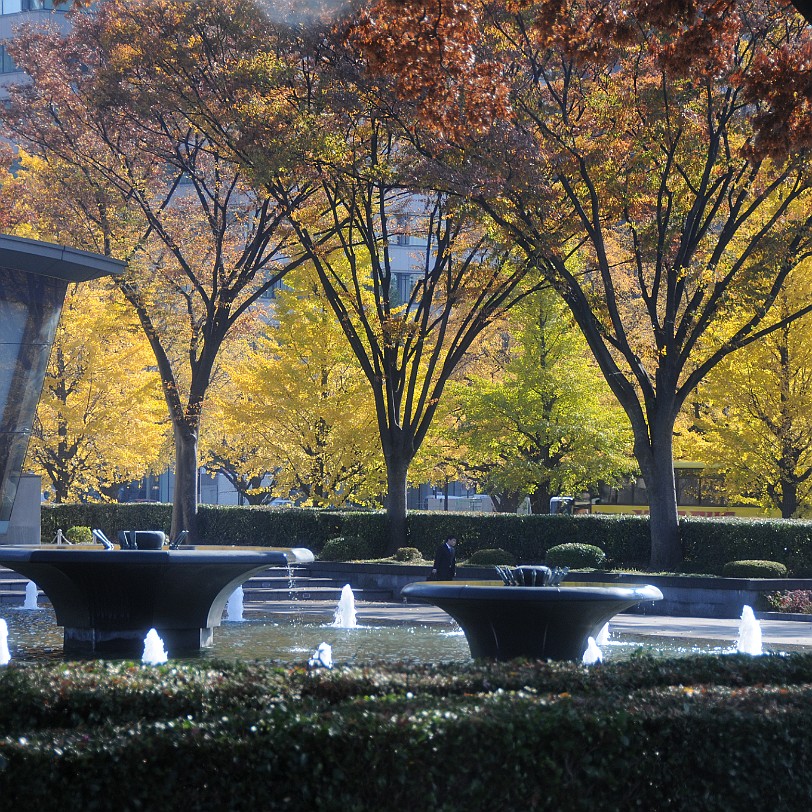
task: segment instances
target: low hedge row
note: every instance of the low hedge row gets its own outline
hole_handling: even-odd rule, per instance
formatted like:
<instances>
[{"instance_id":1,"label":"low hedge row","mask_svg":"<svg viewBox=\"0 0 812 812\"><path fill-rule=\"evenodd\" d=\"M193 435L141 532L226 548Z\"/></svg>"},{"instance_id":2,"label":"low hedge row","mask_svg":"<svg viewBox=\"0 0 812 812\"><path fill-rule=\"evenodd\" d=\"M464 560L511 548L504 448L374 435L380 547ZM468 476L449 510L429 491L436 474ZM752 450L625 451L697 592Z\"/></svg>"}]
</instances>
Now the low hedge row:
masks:
<instances>
[{"instance_id":1,"label":"low hedge row","mask_svg":"<svg viewBox=\"0 0 812 812\"><path fill-rule=\"evenodd\" d=\"M91 809L352 810L408 809L459 810L502 808L529 810L657 810L803 809L812 793L812 655L728 656L665 660L645 658L587 669L579 665L515 661L503 664L340 667L328 672L245 664L205 667L177 663L153 669L131 664L92 664L9 667L0 676L0 795L9 808L70 811Z\"/></svg>"},{"instance_id":2,"label":"low hedge row","mask_svg":"<svg viewBox=\"0 0 812 812\"><path fill-rule=\"evenodd\" d=\"M432 560L438 541L453 534L459 539L458 558L464 561L478 550L504 549L520 563L542 563L548 548L565 543L597 546L607 554L607 567L646 568L650 557L649 519L639 516L567 516L429 512L409 512L407 545L419 550L424 559ZM387 540L387 517L383 511L323 511L291 508L235 507L201 505L198 514L202 542L272 546L306 546L318 554L329 539L356 537L361 540L363 557L375 558L384 556ZM683 518L680 524L686 571L720 575L726 563L736 560L768 560L783 563L793 577L812 577L812 522L795 520L767 520ZM142 504L81 504L42 506L42 540L50 541L58 530L74 526L100 527L112 539L120 529L170 529L171 505L146 503Z\"/></svg>"},{"instance_id":3,"label":"low hedge row","mask_svg":"<svg viewBox=\"0 0 812 812\"><path fill-rule=\"evenodd\" d=\"M626 516L599 517L457 513L412 511L408 515L407 545L418 549L425 559L433 560L438 541L454 534L459 539L458 558L467 558L478 550L504 548L520 562L541 563L547 549L564 541L597 545L614 561L643 565L649 558L648 524L645 518ZM241 507L200 505L198 518L202 543L274 546L307 546L318 554L328 540L338 537L356 537L362 539L368 557L383 557L387 542L387 517L384 511L324 511L293 508ZM154 503L85 503L42 506L42 540L53 540L57 530L75 526L99 527L111 538L121 529L161 529L168 533L171 521L171 505Z\"/></svg>"}]
</instances>

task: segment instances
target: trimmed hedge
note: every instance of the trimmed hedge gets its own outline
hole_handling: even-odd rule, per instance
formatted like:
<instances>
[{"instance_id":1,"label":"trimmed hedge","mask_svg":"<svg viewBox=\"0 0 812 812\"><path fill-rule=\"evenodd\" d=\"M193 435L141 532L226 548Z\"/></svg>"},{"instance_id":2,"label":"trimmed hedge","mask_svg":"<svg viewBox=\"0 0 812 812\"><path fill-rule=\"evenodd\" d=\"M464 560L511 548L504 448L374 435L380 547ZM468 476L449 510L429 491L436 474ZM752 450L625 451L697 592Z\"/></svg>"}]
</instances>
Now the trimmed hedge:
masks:
<instances>
[{"instance_id":1,"label":"trimmed hedge","mask_svg":"<svg viewBox=\"0 0 812 812\"><path fill-rule=\"evenodd\" d=\"M148 669L131 662L9 667L0 674L0 793L6 807L70 812L91 809L206 810L334 810L429 809L444 812L478 809L623 811L637 809L725 812L732 809L804 809L812 792L812 655L796 654L785 657L733 655L666 660L645 658L587 669L577 664L516 661L498 664L339 667L330 672L247 664L203 666L175 663Z\"/></svg>"},{"instance_id":2,"label":"trimmed hedge","mask_svg":"<svg viewBox=\"0 0 812 812\"><path fill-rule=\"evenodd\" d=\"M512 553L500 548L476 550L466 562L466 564L483 566L492 565L504 565L513 566L517 563L515 557Z\"/></svg>"},{"instance_id":3,"label":"trimmed hedge","mask_svg":"<svg viewBox=\"0 0 812 812\"><path fill-rule=\"evenodd\" d=\"M743 578L782 578L787 576L788 572L786 566L778 562L761 560L741 560L726 563L723 568L723 575L728 577Z\"/></svg>"},{"instance_id":4,"label":"trimmed hedge","mask_svg":"<svg viewBox=\"0 0 812 812\"><path fill-rule=\"evenodd\" d=\"M546 563L552 567L587 568L598 568L604 565L606 558L605 552L600 548L594 545L571 543L566 543L549 548L546 555Z\"/></svg>"},{"instance_id":5,"label":"trimmed hedge","mask_svg":"<svg viewBox=\"0 0 812 812\"><path fill-rule=\"evenodd\" d=\"M319 560L336 562L338 561L364 560L372 557L370 546L361 536L341 536L327 541L319 554Z\"/></svg>"},{"instance_id":6,"label":"trimmed hedge","mask_svg":"<svg viewBox=\"0 0 812 812\"><path fill-rule=\"evenodd\" d=\"M520 564L542 564L549 548L564 543L587 544L601 548L607 555L607 567L646 569L650 556L649 524L646 516L614 515L529 515L434 512L409 512L407 545L418 549L424 559L432 560L439 541L451 535L458 537L457 557L466 561L478 550L501 548L513 554ZM383 511L325 511L291 508L199 506L199 523L202 543L274 546L306 546L318 554L330 538L356 536L364 540L369 558L384 557L387 545L387 517ZM771 560L783 563L794 577L812 577L812 522L795 520L770 520L682 518L680 524L686 572L721 575L725 563L735 560ZM42 506L42 539L50 541L58 529L81 525L101 528L110 539L121 529L170 529L171 505L147 503L131 504L98 503Z\"/></svg>"},{"instance_id":7,"label":"trimmed hedge","mask_svg":"<svg viewBox=\"0 0 812 812\"><path fill-rule=\"evenodd\" d=\"M396 550L394 557L394 560L400 562L408 562L413 561L423 563L424 560L420 551L414 547L401 547Z\"/></svg>"},{"instance_id":8,"label":"trimmed hedge","mask_svg":"<svg viewBox=\"0 0 812 812\"><path fill-rule=\"evenodd\" d=\"M74 544L91 544L93 541L92 528L85 526L71 526L65 532L65 538L70 542Z\"/></svg>"}]
</instances>

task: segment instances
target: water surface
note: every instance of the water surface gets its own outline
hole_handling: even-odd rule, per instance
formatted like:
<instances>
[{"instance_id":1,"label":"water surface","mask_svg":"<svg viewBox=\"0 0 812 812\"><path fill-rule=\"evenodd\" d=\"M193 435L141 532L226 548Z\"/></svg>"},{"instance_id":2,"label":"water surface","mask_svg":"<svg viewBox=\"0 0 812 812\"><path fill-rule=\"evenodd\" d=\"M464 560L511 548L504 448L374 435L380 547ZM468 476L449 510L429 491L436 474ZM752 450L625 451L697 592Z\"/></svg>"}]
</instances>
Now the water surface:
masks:
<instances>
[{"instance_id":1,"label":"water surface","mask_svg":"<svg viewBox=\"0 0 812 812\"><path fill-rule=\"evenodd\" d=\"M334 664L355 663L372 661L401 662L467 662L471 660L464 634L456 624L361 624L352 629L333 628L331 620L317 621L311 617L252 613L246 621L226 621L214 630L214 646L200 654L200 659L257 660L279 663L305 663L322 641L331 645ZM9 633L8 642L13 661L62 660L62 629L56 625L53 611L48 607L32 610L1 606L0 614L7 622ZM622 660L645 654L656 656L686 656L694 654L722 654L735 652L735 639L726 644L716 640L652 637L629 634L611 633L609 642L601 646L604 661Z\"/></svg>"}]
</instances>

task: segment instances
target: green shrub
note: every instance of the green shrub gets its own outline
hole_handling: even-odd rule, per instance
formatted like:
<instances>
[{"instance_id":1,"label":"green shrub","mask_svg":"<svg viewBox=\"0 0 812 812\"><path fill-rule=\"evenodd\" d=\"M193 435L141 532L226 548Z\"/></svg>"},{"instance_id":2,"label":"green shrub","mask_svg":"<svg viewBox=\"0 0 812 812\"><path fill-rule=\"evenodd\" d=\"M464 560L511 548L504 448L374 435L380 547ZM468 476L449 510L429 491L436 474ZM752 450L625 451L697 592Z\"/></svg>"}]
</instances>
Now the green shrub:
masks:
<instances>
[{"instance_id":1,"label":"green shrub","mask_svg":"<svg viewBox=\"0 0 812 812\"><path fill-rule=\"evenodd\" d=\"M319 560L326 561L349 561L367 559L371 557L370 546L364 539L358 536L341 536L327 541L319 555Z\"/></svg>"},{"instance_id":2,"label":"green shrub","mask_svg":"<svg viewBox=\"0 0 812 812\"><path fill-rule=\"evenodd\" d=\"M787 577L788 573L787 567L779 562L766 560L739 560L727 562L724 566L722 574L727 577L744 578L782 578Z\"/></svg>"},{"instance_id":3,"label":"green shrub","mask_svg":"<svg viewBox=\"0 0 812 812\"><path fill-rule=\"evenodd\" d=\"M473 565L479 565L483 566L494 565L503 565L514 566L516 563L516 558L512 553L500 548L493 548L475 551L469 558L466 563Z\"/></svg>"},{"instance_id":4,"label":"green shrub","mask_svg":"<svg viewBox=\"0 0 812 812\"><path fill-rule=\"evenodd\" d=\"M565 543L549 548L546 555L546 565L556 567L583 568L599 568L605 563L606 555L602 549L594 545L574 543Z\"/></svg>"},{"instance_id":5,"label":"green shrub","mask_svg":"<svg viewBox=\"0 0 812 812\"><path fill-rule=\"evenodd\" d=\"M412 547L402 547L397 549L394 557L396 561L403 562L422 561L423 557L419 549Z\"/></svg>"},{"instance_id":6,"label":"green shrub","mask_svg":"<svg viewBox=\"0 0 812 812\"><path fill-rule=\"evenodd\" d=\"M304 667L219 663L216 667L177 662L153 669L132 663L59 663L0 669L0 793L5 807L80 812L91 809L325 810L432 809L606 810L655 809L725 812L742 809L798 810L806 808L812 792L812 684L812 654L792 654L780 657L739 655L663 659L647 658L586 669L579 663L512 662L393 666L369 664L308 672ZM303 780L303 764L316 779Z\"/></svg>"},{"instance_id":7,"label":"green shrub","mask_svg":"<svg viewBox=\"0 0 812 812\"><path fill-rule=\"evenodd\" d=\"M72 544L89 544L93 542L92 529L86 526L71 526L65 531L64 535Z\"/></svg>"},{"instance_id":8,"label":"green shrub","mask_svg":"<svg viewBox=\"0 0 812 812\"><path fill-rule=\"evenodd\" d=\"M594 545L604 551L613 568L647 568L650 557L649 517L628 515L523 515L492 513L456 513L441 511L408 511L406 545L419 549L425 559L432 560L438 541L453 535L459 539L458 558L466 558L480 550L501 548L512 554L518 563L534 564L544 561L548 549L563 543ZM367 559L386 556L388 519L384 511L346 511L297 508L276 509L264 507L200 505L198 515L199 543L269 546L303 546L318 554L329 539L358 535L368 545ZM769 560L783 563L794 578L812 577L812 522L800 520L682 517L679 526L684 557L683 572L720 575L726 562L742 560ZM119 530L170 530L172 505L160 503L80 503L42 506L41 536L44 541L52 541L58 528L76 526L99 527L112 539Z\"/></svg>"}]
</instances>

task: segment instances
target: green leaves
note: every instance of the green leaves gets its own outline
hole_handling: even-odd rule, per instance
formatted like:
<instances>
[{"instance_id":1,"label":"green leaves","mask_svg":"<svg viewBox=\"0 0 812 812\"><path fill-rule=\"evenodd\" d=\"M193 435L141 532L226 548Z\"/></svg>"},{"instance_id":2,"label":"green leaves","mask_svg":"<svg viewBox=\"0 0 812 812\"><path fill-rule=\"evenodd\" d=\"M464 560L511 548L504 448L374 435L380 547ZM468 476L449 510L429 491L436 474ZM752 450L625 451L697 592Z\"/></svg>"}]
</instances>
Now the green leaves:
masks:
<instances>
[{"instance_id":1,"label":"green leaves","mask_svg":"<svg viewBox=\"0 0 812 812\"><path fill-rule=\"evenodd\" d=\"M91 663L11 666L0 673L0 791L5 802L65 811L108 808L191 809L276 809L368 810L416 808L447 810L498 808L567 810L655 808L726 810L747 802L758 808L801 808L812 781L803 767L812 752L810 654L784 657L710 656L675 660L645 659L587 669L579 664L518 661L496 664L385 666L373 663L318 672L253 664L177 664L150 670L133 663ZM795 777L789 782L774 782L786 770Z\"/></svg>"}]
</instances>

